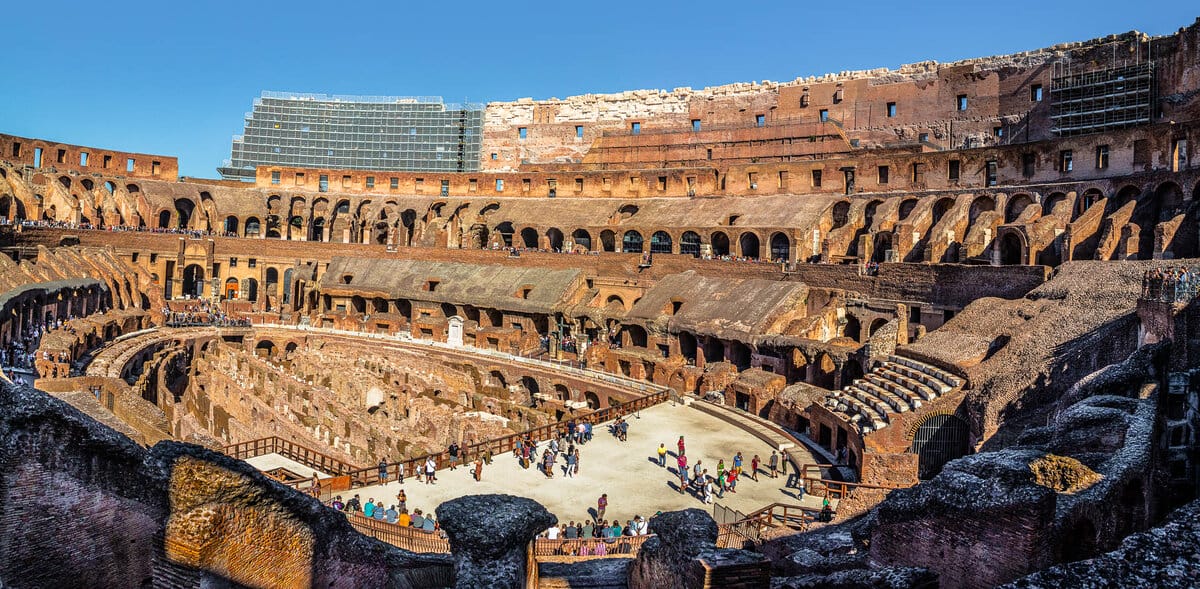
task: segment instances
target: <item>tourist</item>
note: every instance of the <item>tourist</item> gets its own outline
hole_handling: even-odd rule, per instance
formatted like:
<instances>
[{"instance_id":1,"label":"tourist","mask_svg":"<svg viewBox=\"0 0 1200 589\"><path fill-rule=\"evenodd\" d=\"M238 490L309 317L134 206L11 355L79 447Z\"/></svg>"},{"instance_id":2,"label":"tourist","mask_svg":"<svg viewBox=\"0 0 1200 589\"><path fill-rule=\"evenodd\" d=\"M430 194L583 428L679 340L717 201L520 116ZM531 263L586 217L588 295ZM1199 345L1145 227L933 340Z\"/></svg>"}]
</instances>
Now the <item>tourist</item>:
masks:
<instances>
[{"instance_id":1,"label":"tourist","mask_svg":"<svg viewBox=\"0 0 1200 589\"><path fill-rule=\"evenodd\" d=\"M523 442L521 438L517 438L513 448L513 456L516 458L521 458L523 454L523 450L524 446Z\"/></svg>"},{"instance_id":2,"label":"tourist","mask_svg":"<svg viewBox=\"0 0 1200 589\"><path fill-rule=\"evenodd\" d=\"M741 471L740 467L735 467L726 473L728 490L731 492L736 493L736 484Z\"/></svg>"},{"instance_id":3,"label":"tourist","mask_svg":"<svg viewBox=\"0 0 1200 589\"><path fill-rule=\"evenodd\" d=\"M411 526L412 522L412 518L406 509L401 508L399 511L399 515L397 519L397 525L405 527Z\"/></svg>"},{"instance_id":4,"label":"tourist","mask_svg":"<svg viewBox=\"0 0 1200 589\"><path fill-rule=\"evenodd\" d=\"M483 463L483 458L477 458L474 464L474 469L473 474L475 482L480 482L482 473Z\"/></svg>"},{"instance_id":5,"label":"tourist","mask_svg":"<svg viewBox=\"0 0 1200 589\"><path fill-rule=\"evenodd\" d=\"M599 497L597 504L597 512L596 516L597 520L603 520L605 515L606 509L608 505L608 500L606 492Z\"/></svg>"},{"instance_id":6,"label":"tourist","mask_svg":"<svg viewBox=\"0 0 1200 589\"><path fill-rule=\"evenodd\" d=\"M421 528L424 531L428 533L432 533L437 530L438 526L436 524L436 520L430 515L425 517L423 524Z\"/></svg>"},{"instance_id":7,"label":"tourist","mask_svg":"<svg viewBox=\"0 0 1200 589\"><path fill-rule=\"evenodd\" d=\"M387 523L396 524L398 520L399 514L396 506L392 504L388 509L385 514L385 519Z\"/></svg>"},{"instance_id":8,"label":"tourist","mask_svg":"<svg viewBox=\"0 0 1200 589\"><path fill-rule=\"evenodd\" d=\"M680 436L677 445L678 451L678 455L685 455L685 441L684 436Z\"/></svg>"},{"instance_id":9,"label":"tourist","mask_svg":"<svg viewBox=\"0 0 1200 589\"><path fill-rule=\"evenodd\" d=\"M633 521L633 535L640 536L648 535L648 522L639 515L636 515Z\"/></svg>"},{"instance_id":10,"label":"tourist","mask_svg":"<svg viewBox=\"0 0 1200 589\"><path fill-rule=\"evenodd\" d=\"M568 477L573 477L573 476L577 470L578 450L567 454L566 475Z\"/></svg>"},{"instance_id":11,"label":"tourist","mask_svg":"<svg viewBox=\"0 0 1200 589\"><path fill-rule=\"evenodd\" d=\"M436 463L433 456L428 456L425 466L426 484L434 484L437 480L435 475L436 471Z\"/></svg>"},{"instance_id":12,"label":"tourist","mask_svg":"<svg viewBox=\"0 0 1200 589\"><path fill-rule=\"evenodd\" d=\"M585 428L585 441L591 441L593 434L593 428L592 424L588 421Z\"/></svg>"},{"instance_id":13,"label":"tourist","mask_svg":"<svg viewBox=\"0 0 1200 589\"><path fill-rule=\"evenodd\" d=\"M397 463L397 479L399 484L403 485L405 476L405 463L402 461Z\"/></svg>"},{"instance_id":14,"label":"tourist","mask_svg":"<svg viewBox=\"0 0 1200 589\"><path fill-rule=\"evenodd\" d=\"M667 450L665 446L665 443L661 443L659 448L657 449L658 459L659 466L665 468Z\"/></svg>"},{"instance_id":15,"label":"tourist","mask_svg":"<svg viewBox=\"0 0 1200 589\"><path fill-rule=\"evenodd\" d=\"M353 512L357 512L362 509L359 496L360 495L356 494L347 502L346 507L347 511Z\"/></svg>"},{"instance_id":16,"label":"tourist","mask_svg":"<svg viewBox=\"0 0 1200 589\"><path fill-rule=\"evenodd\" d=\"M373 498L369 498L367 502L363 507L363 513L365 517L369 518L373 518L375 509Z\"/></svg>"},{"instance_id":17,"label":"tourist","mask_svg":"<svg viewBox=\"0 0 1200 589\"><path fill-rule=\"evenodd\" d=\"M707 477L705 477L703 485L703 499L705 504L709 504L713 503L713 483L711 479Z\"/></svg>"},{"instance_id":18,"label":"tourist","mask_svg":"<svg viewBox=\"0 0 1200 589\"><path fill-rule=\"evenodd\" d=\"M378 465L379 484L383 485L387 485L387 464L386 459L381 459Z\"/></svg>"},{"instance_id":19,"label":"tourist","mask_svg":"<svg viewBox=\"0 0 1200 589\"><path fill-rule=\"evenodd\" d=\"M578 539L578 529L577 529L574 521L573 520L569 522L564 530L564 539Z\"/></svg>"},{"instance_id":20,"label":"tourist","mask_svg":"<svg viewBox=\"0 0 1200 589\"><path fill-rule=\"evenodd\" d=\"M315 497L319 499L321 495L321 484L317 474L314 473L311 481L310 488L310 493Z\"/></svg>"},{"instance_id":21,"label":"tourist","mask_svg":"<svg viewBox=\"0 0 1200 589\"><path fill-rule=\"evenodd\" d=\"M583 538L588 539L595 537L595 527L592 520L587 520L583 526L580 536Z\"/></svg>"},{"instance_id":22,"label":"tourist","mask_svg":"<svg viewBox=\"0 0 1200 589\"><path fill-rule=\"evenodd\" d=\"M573 453L574 462L573 473L575 475L579 474L579 469L580 457L579 450L575 449Z\"/></svg>"},{"instance_id":23,"label":"tourist","mask_svg":"<svg viewBox=\"0 0 1200 589\"><path fill-rule=\"evenodd\" d=\"M386 511L381 501L381 503L377 505L373 513L372 518L378 521L385 521L387 509Z\"/></svg>"},{"instance_id":24,"label":"tourist","mask_svg":"<svg viewBox=\"0 0 1200 589\"><path fill-rule=\"evenodd\" d=\"M697 460L693 468L693 474L692 479L698 484L702 483L701 475L706 472L706 469L702 469L702 460Z\"/></svg>"},{"instance_id":25,"label":"tourist","mask_svg":"<svg viewBox=\"0 0 1200 589\"><path fill-rule=\"evenodd\" d=\"M346 508L342 500L341 496L336 496L330 504L332 508L339 511L342 511Z\"/></svg>"},{"instance_id":26,"label":"tourist","mask_svg":"<svg viewBox=\"0 0 1200 589\"><path fill-rule=\"evenodd\" d=\"M601 541L594 544L593 553L598 556L607 556L607 546L605 542Z\"/></svg>"},{"instance_id":27,"label":"tourist","mask_svg":"<svg viewBox=\"0 0 1200 589\"><path fill-rule=\"evenodd\" d=\"M425 519L422 514L422 510L418 509L414 511L414 512L411 518L411 526L418 529L423 528Z\"/></svg>"},{"instance_id":28,"label":"tourist","mask_svg":"<svg viewBox=\"0 0 1200 589\"><path fill-rule=\"evenodd\" d=\"M734 457L732 463L732 468L737 469L741 468L743 464L743 459L742 454L739 450Z\"/></svg>"},{"instance_id":29,"label":"tourist","mask_svg":"<svg viewBox=\"0 0 1200 589\"><path fill-rule=\"evenodd\" d=\"M725 466L723 459L719 459L717 466L717 478L720 480L724 480Z\"/></svg>"},{"instance_id":30,"label":"tourist","mask_svg":"<svg viewBox=\"0 0 1200 589\"><path fill-rule=\"evenodd\" d=\"M560 535L560 531L559 527L551 525L545 532L546 538L551 540L555 540L559 539Z\"/></svg>"},{"instance_id":31,"label":"tourist","mask_svg":"<svg viewBox=\"0 0 1200 589\"><path fill-rule=\"evenodd\" d=\"M760 465L760 458L756 453L751 460L751 471L750 476L754 481L758 482L758 473Z\"/></svg>"},{"instance_id":32,"label":"tourist","mask_svg":"<svg viewBox=\"0 0 1200 589\"><path fill-rule=\"evenodd\" d=\"M770 472L771 479L777 478L777 470L779 461L779 457L776 451L774 449L771 455L768 460L768 465Z\"/></svg>"},{"instance_id":33,"label":"tourist","mask_svg":"<svg viewBox=\"0 0 1200 589\"><path fill-rule=\"evenodd\" d=\"M402 487L397 494L397 506L400 511L406 511L407 505L407 496L405 491Z\"/></svg>"},{"instance_id":34,"label":"tourist","mask_svg":"<svg viewBox=\"0 0 1200 589\"><path fill-rule=\"evenodd\" d=\"M416 479L418 483L422 482L424 474L424 463L418 459L414 466L414 472Z\"/></svg>"},{"instance_id":35,"label":"tourist","mask_svg":"<svg viewBox=\"0 0 1200 589\"><path fill-rule=\"evenodd\" d=\"M450 469L452 471L456 470L459 457L459 453L460 449L456 443L452 442L448 448L449 459Z\"/></svg>"},{"instance_id":36,"label":"tourist","mask_svg":"<svg viewBox=\"0 0 1200 589\"><path fill-rule=\"evenodd\" d=\"M555 462L555 455L548 449L546 449L543 454L542 459L542 467L544 474L547 478L553 478L553 470Z\"/></svg>"},{"instance_id":37,"label":"tourist","mask_svg":"<svg viewBox=\"0 0 1200 589\"><path fill-rule=\"evenodd\" d=\"M682 494L684 493L689 484L688 475L689 469L685 465L680 467L677 471L680 479L679 488L679 493Z\"/></svg>"}]
</instances>

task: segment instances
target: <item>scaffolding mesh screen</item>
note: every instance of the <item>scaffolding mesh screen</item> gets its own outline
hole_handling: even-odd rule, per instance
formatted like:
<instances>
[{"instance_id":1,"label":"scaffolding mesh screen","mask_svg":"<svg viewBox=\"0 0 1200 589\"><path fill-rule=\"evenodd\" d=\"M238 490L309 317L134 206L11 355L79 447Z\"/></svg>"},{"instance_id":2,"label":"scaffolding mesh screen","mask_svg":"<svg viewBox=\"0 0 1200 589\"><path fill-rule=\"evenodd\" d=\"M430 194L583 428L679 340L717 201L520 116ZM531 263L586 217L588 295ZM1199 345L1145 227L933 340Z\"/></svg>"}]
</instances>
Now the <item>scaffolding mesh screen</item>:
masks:
<instances>
[{"instance_id":1,"label":"scaffolding mesh screen","mask_svg":"<svg viewBox=\"0 0 1200 589\"><path fill-rule=\"evenodd\" d=\"M1051 91L1051 109L1052 131L1059 136L1071 136L1145 124L1150 122L1155 91L1153 62L1143 62L1138 64L1095 70L1084 73L1068 73L1053 77Z\"/></svg>"},{"instance_id":2,"label":"scaffolding mesh screen","mask_svg":"<svg viewBox=\"0 0 1200 589\"><path fill-rule=\"evenodd\" d=\"M479 104L446 104L436 97L342 96L265 92L254 101L253 111L246 113L243 134L233 137L230 160L218 170L226 179L253 180L256 166L267 165L314 168L401 171L478 171L480 164L483 106Z\"/></svg>"}]
</instances>

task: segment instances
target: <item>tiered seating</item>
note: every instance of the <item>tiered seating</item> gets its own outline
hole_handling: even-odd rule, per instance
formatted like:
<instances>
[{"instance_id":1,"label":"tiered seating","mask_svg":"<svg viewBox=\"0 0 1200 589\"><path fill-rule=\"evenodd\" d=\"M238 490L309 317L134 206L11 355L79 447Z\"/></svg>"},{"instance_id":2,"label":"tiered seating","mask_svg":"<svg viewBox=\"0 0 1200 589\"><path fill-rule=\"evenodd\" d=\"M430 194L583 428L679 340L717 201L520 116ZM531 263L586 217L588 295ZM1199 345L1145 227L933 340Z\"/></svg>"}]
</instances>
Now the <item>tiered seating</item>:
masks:
<instances>
[{"instance_id":1,"label":"tiered seating","mask_svg":"<svg viewBox=\"0 0 1200 589\"><path fill-rule=\"evenodd\" d=\"M825 405L851 423L857 424L861 433L878 430L890 424L889 414L919 409L922 405L962 386L963 380L941 369L919 361L899 356L890 356L887 361L883 362L863 378L857 379L842 390L830 393L826 398Z\"/></svg>"}]
</instances>

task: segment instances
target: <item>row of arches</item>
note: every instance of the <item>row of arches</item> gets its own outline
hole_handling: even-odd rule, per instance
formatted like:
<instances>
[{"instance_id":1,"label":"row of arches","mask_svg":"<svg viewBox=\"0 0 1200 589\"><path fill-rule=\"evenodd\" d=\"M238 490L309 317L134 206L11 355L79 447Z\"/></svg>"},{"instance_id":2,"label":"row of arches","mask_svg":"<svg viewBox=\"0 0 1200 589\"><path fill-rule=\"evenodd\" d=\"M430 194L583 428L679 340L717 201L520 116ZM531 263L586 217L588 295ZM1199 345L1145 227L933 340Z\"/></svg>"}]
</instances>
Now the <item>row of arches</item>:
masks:
<instances>
[{"instance_id":1,"label":"row of arches","mask_svg":"<svg viewBox=\"0 0 1200 589\"><path fill-rule=\"evenodd\" d=\"M737 256L758 259L766 253L771 260L789 260L792 252L792 241L785 233L778 231L771 234L765 252L757 232L747 231L737 235L734 242L725 231L712 231L705 240L698 232L689 230L682 232L677 241L669 232L662 230L651 232L648 241L641 231L634 229L627 230L619 234L613 230L601 230L596 241L587 229L580 228L571 232L571 239L575 248L585 251L602 251L607 252L677 254L698 257L702 255L703 245L708 245L712 256ZM503 247L562 250L565 244L563 231L555 227L550 228L543 234L531 227L525 227L517 231L511 221L497 224L493 230Z\"/></svg>"}]
</instances>

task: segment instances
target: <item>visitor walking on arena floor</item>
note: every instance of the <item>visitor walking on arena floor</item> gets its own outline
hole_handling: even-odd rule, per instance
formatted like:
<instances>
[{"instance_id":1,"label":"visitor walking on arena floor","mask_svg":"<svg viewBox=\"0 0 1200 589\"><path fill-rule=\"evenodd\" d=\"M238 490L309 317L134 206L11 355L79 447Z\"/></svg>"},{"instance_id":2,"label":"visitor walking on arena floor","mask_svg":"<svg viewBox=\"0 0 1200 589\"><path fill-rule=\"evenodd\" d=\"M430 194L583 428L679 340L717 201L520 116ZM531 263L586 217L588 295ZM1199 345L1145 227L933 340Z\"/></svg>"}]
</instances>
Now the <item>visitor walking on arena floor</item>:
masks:
<instances>
[{"instance_id":1,"label":"visitor walking on arena floor","mask_svg":"<svg viewBox=\"0 0 1200 589\"><path fill-rule=\"evenodd\" d=\"M677 445L678 451L678 455L685 455L685 441L684 436L680 436Z\"/></svg>"},{"instance_id":2,"label":"visitor walking on arena floor","mask_svg":"<svg viewBox=\"0 0 1200 589\"><path fill-rule=\"evenodd\" d=\"M381 458L381 459L378 465L379 483L382 485L386 485L387 481L387 464L386 459Z\"/></svg>"},{"instance_id":3,"label":"visitor walking on arena floor","mask_svg":"<svg viewBox=\"0 0 1200 589\"><path fill-rule=\"evenodd\" d=\"M449 460L450 466L450 470L452 471L456 470L459 457L459 453L460 449L458 445L452 442L448 448Z\"/></svg>"},{"instance_id":4,"label":"visitor walking on arena floor","mask_svg":"<svg viewBox=\"0 0 1200 589\"><path fill-rule=\"evenodd\" d=\"M483 466L483 459L479 456L475 461L474 466L474 470L473 475L476 482L479 482L481 479L482 470Z\"/></svg>"},{"instance_id":5,"label":"visitor walking on arena floor","mask_svg":"<svg viewBox=\"0 0 1200 589\"><path fill-rule=\"evenodd\" d=\"M407 497L406 493L404 489L400 489L397 495L397 508L402 512L407 512Z\"/></svg>"},{"instance_id":6,"label":"visitor walking on arena floor","mask_svg":"<svg viewBox=\"0 0 1200 589\"><path fill-rule=\"evenodd\" d=\"M597 520L603 520L608 503L607 493L602 494L597 503Z\"/></svg>"},{"instance_id":7,"label":"visitor walking on arena floor","mask_svg":"<svg viewBox=\"0 0 1200 589\"><path fill-rule=\"evenodd\" d=\"M397 478L399 483L403 485L405 476L405 463L402 461L397 463Z\"/></svg>"},{"instance_id":8,"label":"visitor walking on arena floor","mask_svg":"<svg viewBox=\"0 0 1200 589\"><path fill-rule=\"evenodd\" d=\"M432 484L436 482L436 463L434 457L430 455L427 459L425 466L426 484Z\"/></svg>"},{"instance_id":9,"label":"visitor walking on arena floor","mask_svg":"<svg viewBox=\"0 0 1200 589\"><path fill-rule=\"evenodd\" d=\"M667 450L665 446L665 443L661 443L659 448L657 449L658 459L659 466L665 468Z\"/></svg>"},{"instance_id":10,"label":"visitor walking on arena floor","mask_svg":"<svg viewBox=\"0 0 1200 589\"><path fill-rule=\"evenodd\" d=\"M768 460L768 465L770 470L770 474L771 478L777 478L777 469L779 461L779 457L776 451L773 450L771 455Z\"/></svg>"},{"instance_id":11,"label":"visitor walking on arena floor","mask_svg":"<svg viewBox=\"0 0 1200 589\"><path fill-rule=\"evenodd\" d=\"M756 453L751 460L751 467L750 476L754 481L758 482L758 473L760 465L760 458Z\"/></svg>"}]
</instances>

